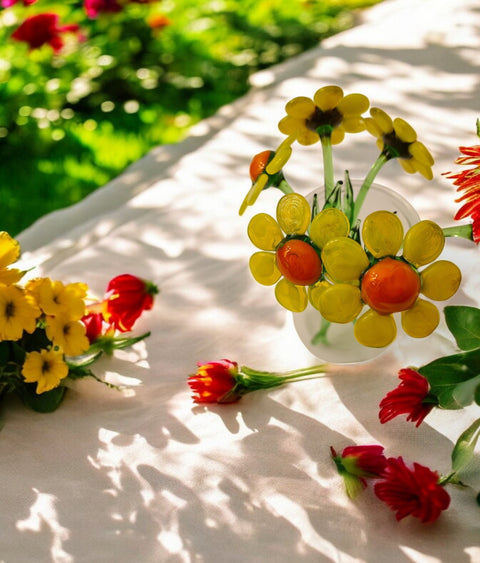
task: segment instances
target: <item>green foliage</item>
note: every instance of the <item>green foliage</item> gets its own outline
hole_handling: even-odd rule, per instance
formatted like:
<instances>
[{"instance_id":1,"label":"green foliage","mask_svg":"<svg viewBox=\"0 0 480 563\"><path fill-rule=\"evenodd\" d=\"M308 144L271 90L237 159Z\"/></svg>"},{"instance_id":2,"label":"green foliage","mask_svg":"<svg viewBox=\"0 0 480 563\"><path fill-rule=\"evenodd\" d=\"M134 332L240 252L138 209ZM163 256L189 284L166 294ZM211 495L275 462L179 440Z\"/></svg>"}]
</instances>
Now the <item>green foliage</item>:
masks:
<instances>
[{"instance_id":1,"label":"green foliage","mask_svg":"<svg viewBox=\"0 0 480 563\"><path fill-rule=\"evenodd\" d=\"M72 204L109 180L156 145L179 142L191 125L212 114L221 106L243 95L249 89L249 76L254 72L280 62L317 44L323 38L348 27L353 23L352 10L374 4L380 0L268 0L219 0L203 2L192 0L166 0L144 4L128 3L121 12L87 19L81 0L40 0L26 8L21 1L13 7L0 10L0 148L1 153L0 190L4 211L0 228L14 235L45 213ZM41 12L59 13L61 25L78 23L86 40L79 42L73 33L64 35L65 47L56 55L48 44L29 52L28 45L11 39L11 34L25 18ZM170 24L161 29L149 27L149 18L160 13L168 17Z\"/></svg>"}]
</instances>

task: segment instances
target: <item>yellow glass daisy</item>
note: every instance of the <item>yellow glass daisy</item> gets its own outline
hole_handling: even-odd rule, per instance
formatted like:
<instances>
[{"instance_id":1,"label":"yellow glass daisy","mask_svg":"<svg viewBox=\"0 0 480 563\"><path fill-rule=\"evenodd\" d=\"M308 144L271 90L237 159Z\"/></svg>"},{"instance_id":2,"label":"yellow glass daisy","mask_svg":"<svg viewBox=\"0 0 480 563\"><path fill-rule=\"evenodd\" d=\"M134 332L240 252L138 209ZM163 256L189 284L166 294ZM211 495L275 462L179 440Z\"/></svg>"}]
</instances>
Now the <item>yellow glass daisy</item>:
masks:
<instances>
[{"instance_id":1,"label":"yellow glass daisy","mask_svg":"<svg viewBox=\"0 0 480 563\"><path fill-rule=\"evenodd\" d=\"M253 276L257 282L263 285L275 285L275 295L280 304L287 309L294 312L301 312L307 307L308 299L305 287L316 283L322 275L322 265L319 255L319 251L309 237L305 234L309 226L311 213L308 201L302 196L296 193L283 196L277 205L276 218L264 213L257 214L251 220L248 226L248 235L253 244L261 250L251 256L249 265Z\"/></svg>"},{"instance_id":2,"label":"yellow glass daisy","mask_svg":"<svg viewBox=\"0 0 480 563\"><path fill-rule=\"evenodd\" d=\"M355 322L354 333L356 338L362 345L381 348L390 344L396 338L397 328L393 313L401 313L401 323L404 330L410 337L423 338L432 333L439 323L440 315L436 306L428 300L421 298L419 294L436 301L446 300L453 296L459 287L461 279L460 269L454 263L444 260L435 261L443 250L445 241L442 229L432 221L424 220L412 226L404 236L403 226L396 214L383 210L372 213L365 219L362 230L362 237L366 250L357 242L345 236L329 240L323 248L321 255L325 277L330 283L317 284L310 290L310 301L328 321L338 323ZM368 310L359 316L366 304ZM396 256L403 246L402 256Z\"/></svg>"},{"instance_id":3,"label":"yellow glass daisy","mask_svg":"<svg viewBox=\"0 0 480 563\"><path fill-rule=\"evenodd\" d=\"M364 119L367 131L377 139L377 145L381 152L389 159L394 158L398 158L400 164L407 173L413 173L418 172L430 181L433 178L432 167L434 160L432 156L424 144L418 141L416 132L406 121L400 118L393 119L385 112L379 108L374 107L370 109L370 116Z\"/></svg>"},{"instance_id":4,"label":"yellow glass daisy","mask_svg":"<svg viewBox=\"0 0 480 563\"><path fill-rule=\"evenodd\" d=\"M302 96L294 98L286 104L286 110L287 116L282 119L278 125L280 131L303 145L310 145L319 141L321 136L331 137L332 144L339 144L343 139L346 132L351 133L361 132L366 128L362 115L369 108L369 101L367 97L361 94L355 93L344 96L343 90L338 86L331 85L320 88L314 95L313 100Z\"/></svg>"},{"instance_id":5,"label":"yellow glass daisy","mask_svg":"<svg viewBox=\"0 0 480 563\"><path fill-rule=\"evenodd\" d=\"M25 361L22 368L22 374L26 382L31 383L37 383L36 393L40 394L58 387L60 383L68 374L68 367L63 358L63 354L59 351L42 349L42 350L27 353Z\"/></svg>"}]
</instances>

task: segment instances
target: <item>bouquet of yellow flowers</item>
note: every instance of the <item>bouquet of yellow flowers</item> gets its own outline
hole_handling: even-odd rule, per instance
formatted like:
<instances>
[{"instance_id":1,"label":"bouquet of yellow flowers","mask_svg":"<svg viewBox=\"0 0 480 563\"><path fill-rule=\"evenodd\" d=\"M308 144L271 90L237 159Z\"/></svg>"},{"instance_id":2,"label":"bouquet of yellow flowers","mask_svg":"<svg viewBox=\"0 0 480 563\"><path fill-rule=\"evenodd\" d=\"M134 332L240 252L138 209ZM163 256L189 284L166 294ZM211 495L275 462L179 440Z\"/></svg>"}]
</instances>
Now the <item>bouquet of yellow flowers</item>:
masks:
<instances>
[{"instance_id":1,"label":"bouquet of yellow flowers","mask_svg":"<svg viewBox=\"0 0 480 563\"><path fill-rule=\"evenodd\" d=\"M19 284L26 272L12 266L20 256L20 244L6 232L0 232L0 396L13 392L18 394L26 405L40 412L54 411L64 399L67 381L88 376L98 379L91 370L92 364L104 353L111 354L113 350L129 346L146 337L149 333L134 337L116 336L131 330L135 321L144 310L152 309L153 297L159 291L155 285L129 274L119 275L110 281L103 299L96 301L88 301L88 286L84 283L65 283L45 277L34 278Z\"/></svg>"}]
</instances>

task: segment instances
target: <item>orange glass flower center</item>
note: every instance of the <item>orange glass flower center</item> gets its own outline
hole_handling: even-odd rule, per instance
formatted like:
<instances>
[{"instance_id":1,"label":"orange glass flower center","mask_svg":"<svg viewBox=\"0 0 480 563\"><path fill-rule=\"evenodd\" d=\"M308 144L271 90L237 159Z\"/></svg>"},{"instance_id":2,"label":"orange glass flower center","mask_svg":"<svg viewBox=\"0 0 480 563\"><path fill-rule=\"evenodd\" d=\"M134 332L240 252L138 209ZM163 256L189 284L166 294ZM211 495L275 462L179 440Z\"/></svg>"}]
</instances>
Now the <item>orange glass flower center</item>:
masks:
<instances>
[{"instance_id":1,"label":"orange glass flower center","mask_svg":"<svg viewBox=\"0 0 480 563\"><path fill-rule=\"evenodd\" d=\"M420 292L421 286L421 282L419 276L410 265L402 261L391 258L385 258L373 266L364 274L361 284L361 296L363 301L380 314L389 314L406 310L412 307L416 301Z\"/></svg>"},{"instance_id":2,"label":"orange glass flower center","mask_svg":"<svg viewBox=\"0 0 480 563\"><path fill-rule=\"evenodd\" d=\"M276 259L278 268L283 276L289 281L297 285L311 285L318 281L322 273L322 263L315 249L309 244L301 240L293 239L286 242L277 250Z\"/></svg>"},{"instance_id":3,"label":"orange glass flower center","mask_svg":"<svg viewBox=\"0 0 480 563\"><path fill-rule=\"evenodd\" d=\"M249 171L252 182L255 182L259 175L263 173L269 161L273 151L267 150L254 156L251 162Z\"/></svg>"}]
</instances>

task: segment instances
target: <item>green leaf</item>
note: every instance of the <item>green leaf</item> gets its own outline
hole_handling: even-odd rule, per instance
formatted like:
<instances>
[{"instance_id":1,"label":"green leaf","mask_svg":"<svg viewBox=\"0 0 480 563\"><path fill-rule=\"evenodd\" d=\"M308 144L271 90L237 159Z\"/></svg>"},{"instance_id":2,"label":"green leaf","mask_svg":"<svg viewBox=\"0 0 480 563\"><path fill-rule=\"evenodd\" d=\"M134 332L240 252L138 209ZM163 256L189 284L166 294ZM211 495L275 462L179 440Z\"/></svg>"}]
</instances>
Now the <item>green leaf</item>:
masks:
<instances>
[{"instance_id":1,"label":"green leaf","mask_svg":"<svg viewBox=\"0 0 480 563\"><path fill-rule=\"evenodd\" d=\"M457 474L463 470L472 462L476 444L480 436L480 417L468 428L462 433L458 439L452 452L452 468Z\"/></svg>"},{"instance_id":2,"label":"green leaf","mask_svg":"<svg viewBox=\"0 0 480 563\"><path fill-rule=\"evenodd\" d=\"M466 351L472 350L480 347L480 309L468 306L446 306L444 310L445 319L448 327L454 337L459 348Z\"/></svg>"},{"instance_id":3,"label":"green leaf","mask_svg":"<svg viewBox=\"0 0 480 563\"><path fill-rule=\"evenodd\" d=\"M440 358L418 369L418 372L428 380L431 388L431 393L437 397L439 402L439 407L447 409L459 409L473 402L478 384L468 385L470 381L476 379L480 374L480 349L476 349L469 352L465 352Z\"/></svg>"},{"instance_id":4,"label":"green leaf","mask_svg":"<svg viewBox=\"0 0 480 563\"><path fill-rule=\"evenodd\" d=\"M25 384L25 385L17 387L16 391L26 405L35 411L45 413L52 412L57 409L63 400L66 390L66 388L62 386L40 394L37 394L35 390L37 384Z\"/></svg>"}]
</instances>

